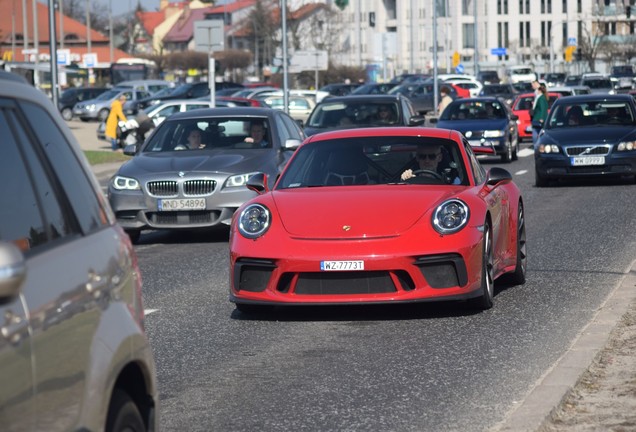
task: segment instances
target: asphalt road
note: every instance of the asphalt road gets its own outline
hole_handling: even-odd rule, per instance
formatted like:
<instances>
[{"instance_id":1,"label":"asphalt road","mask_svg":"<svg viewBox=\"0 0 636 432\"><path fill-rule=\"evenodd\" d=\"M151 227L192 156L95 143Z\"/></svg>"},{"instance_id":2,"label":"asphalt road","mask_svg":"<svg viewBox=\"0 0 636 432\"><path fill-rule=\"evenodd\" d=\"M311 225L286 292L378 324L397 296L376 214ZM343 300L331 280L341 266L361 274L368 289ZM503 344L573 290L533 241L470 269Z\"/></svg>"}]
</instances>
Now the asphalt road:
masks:
<instances>
[{"instance_id":1,"label":"asphalt road","mask_svg":"<svg viewBox=\"0 0 636 432\"><path fill-rule=\"evenodd\" d=\"M403 306L316 308L254 316L241 315L228 300L228 255L227 232L195 233L144 233L136 248L143 277L147 329L155 355L161 396L160 423L163 430L218 431L481 431L495 428L521 401L570 346L626 272L636 254L634 185L614 182L592 182L539 189L533 186L533 160L526 149L519 161L503 166L512 173L524 193L529 256L527 284L513 287L498 284L494 308L478 314L456 303ZM499 165L498 160L483 160L487 167Z\"/></svg>"}]
</instances>

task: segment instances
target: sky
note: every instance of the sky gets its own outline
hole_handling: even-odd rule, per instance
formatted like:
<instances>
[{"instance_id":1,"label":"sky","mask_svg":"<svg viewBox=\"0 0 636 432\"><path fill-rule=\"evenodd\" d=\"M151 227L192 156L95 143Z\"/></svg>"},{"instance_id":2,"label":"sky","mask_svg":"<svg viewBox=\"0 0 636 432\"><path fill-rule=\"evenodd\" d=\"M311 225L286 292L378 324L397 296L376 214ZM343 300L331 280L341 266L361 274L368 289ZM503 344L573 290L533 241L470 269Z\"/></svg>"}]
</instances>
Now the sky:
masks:
<instances>
[{"instance_id":1,"label":"sky","mask_svg":"<svg viewBox=\"0 0 636 432\"><path fill-rule=\"evenodd\" d=\"M135 9L139 1L144 9L148 11L154 11L158 10L160 1L161 0L93 0L105 5L107 5L112 1L112 11L113 15L119 15L130 11Z\"/></svg>"}]
</instances>

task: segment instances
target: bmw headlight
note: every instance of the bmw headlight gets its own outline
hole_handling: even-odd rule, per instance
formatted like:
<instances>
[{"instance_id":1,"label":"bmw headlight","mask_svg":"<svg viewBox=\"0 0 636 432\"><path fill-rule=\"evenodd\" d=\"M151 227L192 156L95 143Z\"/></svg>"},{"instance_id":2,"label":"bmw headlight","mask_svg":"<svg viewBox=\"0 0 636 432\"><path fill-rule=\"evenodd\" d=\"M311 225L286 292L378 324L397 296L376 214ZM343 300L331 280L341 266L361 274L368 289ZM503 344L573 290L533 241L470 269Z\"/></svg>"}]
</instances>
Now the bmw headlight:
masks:
<instances>
[{"instance_id":1,"label":"bmw headlight","mask_svg":"<svg viewBox=\"0 0 636 432\"><path fill-rule=\"evenodd\" d=\"M469 217L469 208L463 201L456 199L451 199L438 206L434 213L432 222L435 230L441 234L452 234L462 229L467 224Z\"/></svg>"},{"instance_id":2,"label":"bmw headlight","mask_svg":"<svg viewBox=\"0 0 636 432\"><path fill-rule=\"evenodd\" d=\"M115 176L112 182L113 187L118 190L140 190L140 184L136 179L122 176Z\"/></svg>"},{"instance_id":3,"label":"bmw headlight","mask_svg":"<svg viewBox=\"0 0 636 432\"><path fill-rule=\"evenodd\" d=\"M617 151L633 151L636 147L636 142L634 141L628 141L624 142L620 142L617 147Z\"/></svg>"},{"instance_id":4,"label":"bmw headlight","mask_svg":"<svg viewBox=\"0 0 636 432\"><path fill-rule=\"evenodd\" d=\"M483 134L484 138L495 138L502 137L504 136L504 132L501 130L485 130Z\"/></svg>"},{"instance_id":5,"label":"bmw headlight","mask_svg":"<svg viewBox=\"0 0 636 432\"><path fill-rule=\"evenodd\" d=\"M259 204L253 204L248 206L243 210L241 212L238 218L238 231L245 237L251 239L257 238L263 235L269 228L271 220L271 214L267 207Z\"/></svg>"},{"instance_id":6,"label":"bmw headlight","mask_svg":"<svg viewBox=\"0 0 636 432\"><path fill-rule=\"evenodd\" d=\"M538 148L539 153L543 153L548 154L552 153L557 154L560 152L558 146L553 144L540 144Z\"/></svg>"},{"instance_id":7,"label":"bmw headlight","mask_svg":"<svg viewBox=\"0 0 636 432\"><path fill-rule=\"evenodd\" d=\"M224 187L228 188L235 187L242 187L246 185L247 181L252 175L256 174L256 172L252 172L252 173L241 174L230 176L226 181Z\"/></svg>"}]
</instances>

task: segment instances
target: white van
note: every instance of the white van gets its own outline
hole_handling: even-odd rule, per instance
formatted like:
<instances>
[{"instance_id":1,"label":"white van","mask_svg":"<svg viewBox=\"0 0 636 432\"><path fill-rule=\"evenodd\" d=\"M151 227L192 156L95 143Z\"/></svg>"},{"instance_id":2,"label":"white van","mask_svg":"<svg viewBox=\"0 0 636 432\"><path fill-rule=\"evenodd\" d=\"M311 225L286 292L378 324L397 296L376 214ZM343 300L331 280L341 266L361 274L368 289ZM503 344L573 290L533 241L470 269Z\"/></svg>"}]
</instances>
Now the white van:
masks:
<instances>
[{"instance_id":1,"label":"white van","mask_svg":"<svg viewBox=\"0 0 636 432\"><path fill-rule=\"evenodd\" d=\"M531 82L537 79L537 76L530 66L511 66L506 69L506 78L509 83L513 84L521 82Z\"/></svg>"}]
</instances>

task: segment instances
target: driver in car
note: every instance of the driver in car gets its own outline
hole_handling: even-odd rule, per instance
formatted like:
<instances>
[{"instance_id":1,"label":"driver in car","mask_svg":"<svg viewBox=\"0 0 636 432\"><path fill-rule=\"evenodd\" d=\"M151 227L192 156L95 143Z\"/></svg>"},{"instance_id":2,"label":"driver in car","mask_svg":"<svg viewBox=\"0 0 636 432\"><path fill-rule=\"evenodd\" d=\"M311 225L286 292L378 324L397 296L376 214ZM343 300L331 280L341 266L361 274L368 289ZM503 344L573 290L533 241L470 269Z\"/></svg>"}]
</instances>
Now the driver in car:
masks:
<instances>
[{"instance_id":1,"label":"driver in car","mask_svg":"<svg viewBox=\"0 0 636 432\"><path fill-rule=\"evenodd\" d=\"M442 178L439 165L443 157L442 151L442 146L437 144L433 144L429 145L419 145L416 152L416 159L419 168L417 170L407 169L401 175L401 179L404 181L415 177L418 175L427 175L439 178ZM452 180L452 184L459 184L461 181L457 176Z\"/></svg>"}]
</instances>

